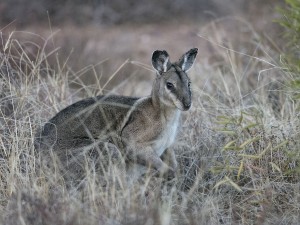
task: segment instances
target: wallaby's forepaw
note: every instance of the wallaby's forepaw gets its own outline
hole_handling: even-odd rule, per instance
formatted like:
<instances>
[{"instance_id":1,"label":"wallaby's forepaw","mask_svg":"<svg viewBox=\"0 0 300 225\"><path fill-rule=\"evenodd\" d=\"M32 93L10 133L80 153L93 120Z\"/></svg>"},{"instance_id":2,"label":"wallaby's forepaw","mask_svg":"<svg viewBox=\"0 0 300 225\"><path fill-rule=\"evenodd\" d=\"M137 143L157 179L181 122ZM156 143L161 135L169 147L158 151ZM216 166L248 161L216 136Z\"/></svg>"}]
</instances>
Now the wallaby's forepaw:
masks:
<instances>
[{"instance_id":1,"label":"wallaby's forepaw","mask_svg":"<svg viewBox=\"0 0 300 225\"><path fill-rule=\"evenodd\" d=\"M158 174L159 176L163 177L168 180L171 180L175 178L176 177L176 173L174 169L170 167L166 167L168 168L164 168L164 170L160 170Z\"/></svg>"},{"instance_id":2,"label":"wallaby's forepaw","mask_svg":"<svg viewBox=\"0 0 300 225\"><path fill-rule=\"evenodd\" d=\"M171 167L164 175L164 177L168 180L174 180L172 179L176 178L176 174L175 169L174 171Z\"/></svg>"}]
</instances>

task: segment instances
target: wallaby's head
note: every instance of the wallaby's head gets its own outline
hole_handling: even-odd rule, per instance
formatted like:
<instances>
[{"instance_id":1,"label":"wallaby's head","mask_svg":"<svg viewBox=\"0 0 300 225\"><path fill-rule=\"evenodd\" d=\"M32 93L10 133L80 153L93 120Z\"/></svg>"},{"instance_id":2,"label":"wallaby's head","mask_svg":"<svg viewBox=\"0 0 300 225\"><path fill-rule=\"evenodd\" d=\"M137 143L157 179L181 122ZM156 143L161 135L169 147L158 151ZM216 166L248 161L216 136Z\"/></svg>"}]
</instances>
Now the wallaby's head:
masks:
<instances>
[{"instance_id":1,"label":"wallaby's head","mask_svg":"<svg viewBox=\"0 0 300 225\"><path fill-rule=\"evenodd\" d=\"M161 102L166 105L172 107L177 107L178 109L186 111L191 107L191 101L192 95L190 87L190 80L186 73L192 66L196 57L198 50L197 48L193 48L186 53L175 63L171 63L169 59L169 54L165 51L156 50L152 56L152 64L157 72L157 76L154 89L153 91L157 91Z\"/></svg>"}]
</instances>

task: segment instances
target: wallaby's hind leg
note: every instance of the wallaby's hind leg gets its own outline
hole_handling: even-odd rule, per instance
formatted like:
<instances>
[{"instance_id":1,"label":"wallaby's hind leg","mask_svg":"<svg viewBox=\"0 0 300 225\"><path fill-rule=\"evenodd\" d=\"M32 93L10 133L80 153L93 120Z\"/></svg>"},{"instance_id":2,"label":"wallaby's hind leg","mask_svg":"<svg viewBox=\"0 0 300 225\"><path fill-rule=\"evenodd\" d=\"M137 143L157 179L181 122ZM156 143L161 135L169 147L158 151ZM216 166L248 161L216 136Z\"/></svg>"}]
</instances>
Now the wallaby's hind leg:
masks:
<instances>
[{"instance_id":1,"label":"wallaby's hind leg","mask_svg":"<svg viewBox=\"0 0 300 225\"><path fill-rule=\"evenodd\" d=\"M51 167L51 165L59 165L60 170L66 182L71 184L72 183L76 185L86 178L88 171L96 171L100 178L102 174L106 174L108 169L111 164L115 162L119 162L123 163L123 159L121 154L118 148L114 144L107 142L103 142L96 140L87 139L81 139L65 140L63 144L59 146L56 146L57 148L56 151L50 151L56 156L44 161ZM57 151L58 147L60 151ZM57 160L57 162L53 162Z\"/></svg>"},{"instance_id":2,"label":"wallaby's hind leg","mask_svg":"<svg viewBox=\"0 0 300 225\"><path fill-rule=\"evenodd\" d=\"M86 156L88 159L92 159L96 164L103 163L110 163L111 161L118 160L122 157L121 153L117 146L113 144L108 142L104 142L96 140L84 139L76 139L78 140L73 140L74 144L74 148L67 149L65 153L68 161L68 163L77 162L75 161L82 163L80 164L84 164L86 160ZM83 166L85 165L80 165Z\"/></svg>"}]
</instances>

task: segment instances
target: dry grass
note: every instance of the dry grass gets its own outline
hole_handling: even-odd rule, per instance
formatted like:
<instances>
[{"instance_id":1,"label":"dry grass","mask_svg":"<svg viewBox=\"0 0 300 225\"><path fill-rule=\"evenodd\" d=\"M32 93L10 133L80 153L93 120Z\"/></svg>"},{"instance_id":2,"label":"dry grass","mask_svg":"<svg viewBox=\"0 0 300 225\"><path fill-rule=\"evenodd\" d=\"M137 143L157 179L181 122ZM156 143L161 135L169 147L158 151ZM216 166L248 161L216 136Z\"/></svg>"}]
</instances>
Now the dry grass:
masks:
<instances>
[{"instance_id":1,"label":"dry grass","mask_svg":"<svg viewBox=\"0 0 300 225\"><path fill-rule=\"evenodd\" d=\"M268 42L252 39L249 44L256 49L252 54L244 54L233 51L231 47L219 46L221 29L215 29L214 36L210 36L211 47L217 53L218 63L197 63L190 74L193 81L194 95L193 108L184 115L178 141L174 144L179 164L179 169L176 180L168 182L160 178L146 175L130 186L114 171L115 165L111 163L101 175L95 173L93 165L87 163L86 170L85 185L67 187L61 173L55 168L49 169L41 166L41 161L33 146L34 134L40 126L61 109L83 96L90 96L100 93L104 85L99 79L95 86L85 86L80 90L72 90L68 84L73 81L81 84L80 76L82 72L75 73L62 62L58 62L55 70L51 70L47 62L48 55L42 47L35 58L30 58L18 41L10 38L4 42L0 62L0 197L0 220L2 224L159 224L299 224L300 206L299 159L299 115L298 102L293 101L291 91L285 88L285 82L291 78L277 62L278 54ZM133 82L124 81L121 92L132 89ZM103 178L108 185L103 187Z\"/></svg>"}]
</instances>

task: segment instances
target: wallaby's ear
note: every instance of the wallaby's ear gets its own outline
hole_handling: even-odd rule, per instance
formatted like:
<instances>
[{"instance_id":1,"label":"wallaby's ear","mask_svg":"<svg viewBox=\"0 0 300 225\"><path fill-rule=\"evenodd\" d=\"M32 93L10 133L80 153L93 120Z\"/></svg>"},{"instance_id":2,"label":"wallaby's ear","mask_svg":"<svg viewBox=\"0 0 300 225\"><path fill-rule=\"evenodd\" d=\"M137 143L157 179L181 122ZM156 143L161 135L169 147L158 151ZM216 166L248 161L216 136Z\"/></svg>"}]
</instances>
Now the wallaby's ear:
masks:
<instances>
[{"instance_id":1,"label":"wallaby's ear","mask_svg":"<svg viewBox=\"0 0 300 225\"><path fill-rule=\"evenodd\" d=\"M196 48L192 48L194 49L191 49L186 53L179 59L178 64L181 68L182 70L186 72L187 71L191 68L197 55L198 51L198 49Z\"/></svg>"},{"instance_id":2,"label":"wallaby's ear","mask_svg":"<svg viewBox=\"0 0 300 225\"><path fill-rule=\"evenodd\" d=\"M153 52L152 59L152 64L153 66L159 73L164 72L165 72L170 68L171 64L169 60L169 55L165 50L161 51L159 50L157 50Z\"/></svg>"}]
</instances>

